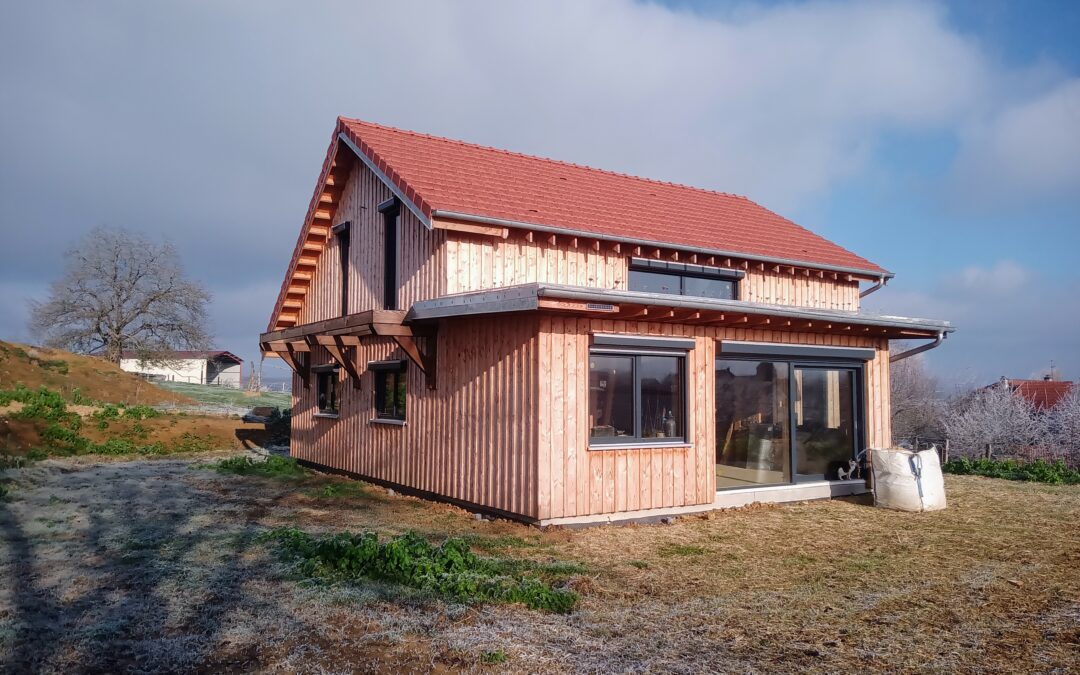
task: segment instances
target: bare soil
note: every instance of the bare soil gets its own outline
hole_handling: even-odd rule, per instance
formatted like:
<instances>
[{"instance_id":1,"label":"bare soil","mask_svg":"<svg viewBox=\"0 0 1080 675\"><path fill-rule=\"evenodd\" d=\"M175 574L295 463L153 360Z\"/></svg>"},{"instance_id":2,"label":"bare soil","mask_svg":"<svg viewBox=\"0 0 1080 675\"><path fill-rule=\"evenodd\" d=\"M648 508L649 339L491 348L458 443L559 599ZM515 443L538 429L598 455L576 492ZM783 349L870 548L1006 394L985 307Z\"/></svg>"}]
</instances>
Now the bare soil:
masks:
<instances>
[{"instance_id":1,"label":"bare soil","mask_svg":"<svg viewBox=\"0 0 1080 675\"><path fill-rule=\"evenodd\" d=\"M193 404L190 398L158 387L140 378L121 370L117 365L99 358L64 351L0 341L0 389L11 389L18 383L34 389L45 385L69 398L76 389L86 398L109 403L156 405L164 403Z\"/></svg>"},{"instance_id":2,"label":"bare soil","mask_svg":"<svg viewBox=\"0 0 1080 675\"><path fill-rule=\"evenodd\" d=\"M0 504L0 660L10 671L79 672L243 671L346 672L552 671L770 672L903 671L932 672L1077 672L1080 656L1080 487L1038 485L972 477L948 477L949 510L927 515L878 510L858 500L839 500L718 512L665 525L542 531L508 521L480 522L462 510L393 494L368 484L335 498L323 496L327 485L346 484L345 479L317 476L298 481L220 475L187 461L151 460L100 463L83 459L46 462L6 474L8 498ZM373 529L387 536L411 529L433 537L467 535L481 553L582 563L589 571L574 581L584 600L571 616L545 614L514 606L463 607L384 583L315 586L293 579L258 534L282 524L317 531Z\"/></svg>"}]
</instances>

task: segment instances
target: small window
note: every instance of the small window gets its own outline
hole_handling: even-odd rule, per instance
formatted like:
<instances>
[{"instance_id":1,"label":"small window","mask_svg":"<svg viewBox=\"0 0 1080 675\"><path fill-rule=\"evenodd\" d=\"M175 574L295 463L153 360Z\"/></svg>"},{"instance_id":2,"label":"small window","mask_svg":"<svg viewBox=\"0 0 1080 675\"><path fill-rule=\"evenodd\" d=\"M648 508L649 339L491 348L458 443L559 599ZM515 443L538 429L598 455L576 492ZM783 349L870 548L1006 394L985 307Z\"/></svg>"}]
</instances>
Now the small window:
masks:
<instances>
[{"instance_id":1,"label":"small window","mask_svg":"<svg viewBox=\"0 0 1080 675\"><path fill-rule=\"evenodd\" d=\"M369 370L373 371L375 379L375 416L376 420L404 421L406 417L407 362L403 361L390 361L388 362L374 362L369 364Z\"/></svg>"},{"instance_id":2,"label":"small window","mask_svg":"<svg viewBox=\"0 0 1080 675\"><path fill-rule=\"evenodd\" d=\"M339 375L337 367L323 367L315 369L318 411L320 415L330 415L335 416L339 414L338 386Z\"/></svg>"},{"instance_id":3,"label":"small window","mask_svg":"<svg viewBox=\"0 0 1080 675\"><path fill-rule=\"evenodd\" d=\"M590 351L589 369L590 443L595 444L624 443L683 442L686 436L685 421L685 357L662 352L624 353L606 350Z\"/></svg>"},{"instance_id":4,"label":"small window","mask_svg":"<svg viewBox=\"0 0 1080 675\"><path fill-rule=\"evenodd\" d=\"M731 270L653 260L632 259L628 279L628 290L635 291L719 299L735 299L737 295L737 283L742 274L739 270Z\"/></svg>"},{"instance_id":5,"label":"small window","mask_svg":"<svg viewBox=\"0 0 1080 675\"><path fill-rule=\"evenodd\" d=\"M337 238L339 250L339 263L341 279L341 316L348 316L349 297L350 253L350 228L351 224L348 220L334 227L333 231Z\"/></svg>"}]
</instances>

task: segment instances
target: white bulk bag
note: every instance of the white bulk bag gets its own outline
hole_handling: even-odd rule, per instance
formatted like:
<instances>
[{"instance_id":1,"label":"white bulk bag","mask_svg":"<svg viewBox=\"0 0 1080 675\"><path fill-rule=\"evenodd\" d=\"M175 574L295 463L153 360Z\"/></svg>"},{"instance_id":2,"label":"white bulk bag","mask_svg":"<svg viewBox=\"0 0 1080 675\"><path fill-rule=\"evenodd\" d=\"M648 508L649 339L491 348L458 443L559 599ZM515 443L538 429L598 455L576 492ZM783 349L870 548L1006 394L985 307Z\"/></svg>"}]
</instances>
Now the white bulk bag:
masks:
<instances>
[{"instance_id":1,"label":"white bulk bag","mask_svg":"<svg viewBox=\"0 0 1080 675\"><path fill-rule=\"evenodd\" d=\"M875 505L883 507L914 512L940 510L946 508L946 500L941 469L937 451L933 448L919 452L897 448L875 449L871 451L874 482Z\"/></svg>"}]
</instances>

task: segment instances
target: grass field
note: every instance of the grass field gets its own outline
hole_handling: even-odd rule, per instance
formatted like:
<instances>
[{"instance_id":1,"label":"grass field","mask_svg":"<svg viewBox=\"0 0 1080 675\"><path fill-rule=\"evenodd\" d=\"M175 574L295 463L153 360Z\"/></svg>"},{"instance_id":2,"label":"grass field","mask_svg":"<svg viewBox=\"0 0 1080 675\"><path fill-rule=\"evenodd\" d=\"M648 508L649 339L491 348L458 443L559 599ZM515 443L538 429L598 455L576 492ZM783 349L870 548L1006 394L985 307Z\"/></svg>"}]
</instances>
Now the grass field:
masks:
<instances>
[{"instance_id":1,"label":"grass field","mask_svg":"<svg viewBox=\"0 0 1080 675\"><path fill-rule=\"evenodd\" d=\"M156 385L162 388L202 403L229 406L241 408L249 408L259 406L271 406L285 409L291 406L291 394L284 392L253 392L223 387L171 382L163 382Z\"/></svg>"},{"instance_id":2,"label":"grass field","mask_svg":"<svg viewBox=\"0 0 1080 675\"><path fill-rule=\"evenodd\" d=\"M0 598L0 659L13 671L183 671L408 672L495 671L828 672L844 671L1069 672L1080 659L1080 486L1052 486L964 476L947 476L949 508L941 513L905 514L840 500L717 512L664 525L542 531L506 521L484 522L459 509L392 494L374 486L310 474L232 475L176 460L93 463L72 459L7 472L0 509ZM385 537L412 530L435 540L462 535L479 554L574 568L568 585L582 597L570 615L540 612L513 605L460 605L384 582L314 583L295 577L261 535L283 525L317 533L372 530Z\"/></svg>"}]
</instances>

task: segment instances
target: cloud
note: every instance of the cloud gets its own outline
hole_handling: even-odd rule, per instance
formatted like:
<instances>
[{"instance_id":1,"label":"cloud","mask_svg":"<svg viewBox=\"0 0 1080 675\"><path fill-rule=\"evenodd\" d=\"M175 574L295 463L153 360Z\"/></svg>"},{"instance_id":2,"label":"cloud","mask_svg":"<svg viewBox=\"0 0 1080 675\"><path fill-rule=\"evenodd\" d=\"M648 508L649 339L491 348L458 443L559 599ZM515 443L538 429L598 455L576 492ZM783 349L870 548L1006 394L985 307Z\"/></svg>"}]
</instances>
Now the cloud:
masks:
<instances>
[{"instance_id":1,"label":"cloud","mask_svg":"<svg viewBox=\"0 0 1080 675\"><path fill-rule=\"evenodd\" d=\"M743 194L787 214L827 198L839 184L869 167L881 138L891 133L953 133L962 138L956 173L970 184L1013 185L1019 198L1038 190L1076 191L1070 130L1075 92L1054 69L1014 72L992 62L976 38L953 29L944 6L933 2L816 2L737 6L704 14L631 0L556 0L548 3L464 2L260 2L256 12L248 2L129 3L46 0L4 5L0 27L0 90L10 93L0 111L0 284L45 285L59 267L59 252L97 224L110 224L168 234L182 253L186 267L215 294L214 327L222 347L253 357L254 336L264 328L303 216L335 116L343 114L532 153ZM1005 283L1007 273L968 279L968 285Z\"/></svg>"},{"instance_id":2,"label":"cloud","mask_svg":"<svg viewBox=\"0 0 1080 675\"><path fill-rule=\"evenodd\" d=\"M985 206L1021 203L1040 198L1075 197L1080 191L1080 79L1069 79L1034 97L1018 101L999 110L988 122L975 124L963 134L963 142L956 160L954 180L961 195Z\"/></svg>"},{"instance_id":3,"label":"cloud","mask_svg":"<svg viewBox=\"0 0 1080 675\"><path fill-rule=\"evenodd\" d=\"M940 348L926 354L928 362L948 382L969 385L986 384L1003 375L1016 378L1028 377L1046 370L1052 360L1067 379L1080 379L1080 312L1076 311L1080 281L1062 282L1008 260L1003 260L989 266L970 266L957 273L946 273L928 281L926 290L913 288L898 281L866 299L864 306L873 311L886 311L891 314L918 315L950 320L957 329Z\"/></svg>"}]
</instances>

